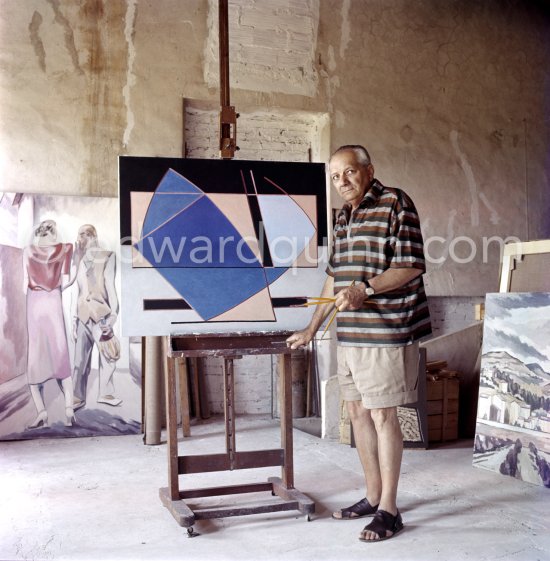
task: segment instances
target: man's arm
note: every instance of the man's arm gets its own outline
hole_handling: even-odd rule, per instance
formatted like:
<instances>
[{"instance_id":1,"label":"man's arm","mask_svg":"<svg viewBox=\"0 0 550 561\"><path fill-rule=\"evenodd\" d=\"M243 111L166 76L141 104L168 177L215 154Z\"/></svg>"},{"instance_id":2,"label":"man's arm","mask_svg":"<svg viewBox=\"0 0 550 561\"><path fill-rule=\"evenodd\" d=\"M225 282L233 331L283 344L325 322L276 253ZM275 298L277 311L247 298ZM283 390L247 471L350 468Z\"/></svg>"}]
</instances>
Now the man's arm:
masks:
<instances>
[{"instance_id":1,"label":"man's arm","mask_svg":"<svg viewBox=\"0 0 550 561\"><path fill-rule=\"evenodd\" d=\"M325 303L317 306L308 326L304 329L294 333L286 340L291 349L296 349L306 345L311 341L322 324L333 308L335 306L331 303ZM334 280L332 276L328 275L323 287L321 294L321 298L334 298Z\"/></svg>"},{"instance_id":2,"label":"man's arm","mask_svg":"<svg viewBox=\"0 0 550 561\"><path fill-rule=\"evenodd\" d=\"M369 284L374 288L376 294L380 294L400 288L419 276L423 274L423 270L419 268L409 267L403 268L390 268L373 278L369 280Z\"/></svg>"},{"instance_id":3,"label":"man's arm","mask_svg":"<svg viewBox=\"0 0 550 561\"><path fill-rule=\"evenodd\" d=\"M369 284L374 290L376 294L382 294L400 288L424 273L421 268L406 267L404 268L391 268L376 276L369 280ZM338 293L335 304L339 311L350 310L355 310L361 308L365 299L365 291L366 287L365 283L360 282Z\"/></svg>"}]
</instances>

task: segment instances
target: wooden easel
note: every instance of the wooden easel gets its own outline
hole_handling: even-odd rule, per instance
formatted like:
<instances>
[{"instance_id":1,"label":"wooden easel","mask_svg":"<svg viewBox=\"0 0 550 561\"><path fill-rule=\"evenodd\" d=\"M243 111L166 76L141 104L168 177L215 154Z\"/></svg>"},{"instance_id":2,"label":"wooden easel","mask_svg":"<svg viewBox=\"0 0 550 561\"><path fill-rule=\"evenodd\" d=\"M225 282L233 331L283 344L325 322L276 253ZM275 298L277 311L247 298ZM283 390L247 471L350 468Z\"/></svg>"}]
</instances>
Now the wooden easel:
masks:
<instances>
[{"instance_id":1,"label":"wooden easel","mask_svg":"<svg viewBox=\"0 0 550 561\"><path fill-rule=\"evenodd\" d=\"M197 535L193 528L195 521L200 520L280 511L299 510L308 520L315 509L315 503L294 487L293 455L291 368L291 349L286 346L286 339L291 332L266 332L262 333L186 335L172 336L166 349L166 406L167 412L168 486L159 490L161 500L181 526L186 527L189 537ZM224 382L225 453L201 455L180 455L178 449L175 359L183 357L203 357L208 356L224 357ZM234 397L234 374L233 361L245 355L256 355L260 354L280 354L284 357L279 398L281 430L281 448L265 450L239 452L236 448ZM271 477L265 482L195 489L180 489L178 475L265 467L281 466L281 477ZM218 507L192 510L185 500L205 497L249 493L267 491L281 499L277 502L265 502L243 508L235 507Z\"/></svg>"},{"instance_id":2,"label":"wooden easel","mask_svg":"<svg viewBox=\"0 0 550 561\"><path fill-rule=\"evenodd\" d=\"M184 335L165 338L167 439L168 443L168 488L160 488L160 498L180 525L186 527L190 537L196 535L192 527L196 520L281 511L298 510L309 520L309 515L315 511L314 502L294 488L293 461L291 370L291 349L285 344L290 332L265 332L263 333ZM210 356L224 357L224 407L226 452L219 454L197 455L179 455L177 434L176 361L181 367L186 358ZM281 429L281 448L266 450L239 452L236 448L234 397L234 374L233 361L245 355L278 354L283 355L283 371L281 375L281 390L279 394ZM220 122L220 158L231 159L238 148L236 144L236 122L238 115L230 104L229 71L228 0L219 0ZM281 466L281 477L271 477L266 482L197 489L180 489L179 475L217 471L266 467ZM244 508L226 507L191 510L185 500L214 496L267 491L279 498L278 502L267 502ZM181 385L182 427L184 435L190 435L188 389ZM180 380L187 381L185 372Z\"/></svg>"}]
</instances>

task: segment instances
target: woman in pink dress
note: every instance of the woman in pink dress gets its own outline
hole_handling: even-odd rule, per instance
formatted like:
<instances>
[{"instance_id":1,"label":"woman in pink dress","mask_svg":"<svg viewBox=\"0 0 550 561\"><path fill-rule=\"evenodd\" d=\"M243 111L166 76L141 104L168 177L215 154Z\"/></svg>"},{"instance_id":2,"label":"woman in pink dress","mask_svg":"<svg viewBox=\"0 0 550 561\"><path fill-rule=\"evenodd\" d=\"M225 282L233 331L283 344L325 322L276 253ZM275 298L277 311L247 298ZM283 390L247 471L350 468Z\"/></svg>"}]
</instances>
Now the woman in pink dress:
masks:
<instances>
[{"instance_id":1,"label":"woman in pink dress","mask_svg":"<svg viewBox=\"0 0 550 561\"><path fill-rule=\"evenodd\" d=\"M73 248L71 244L58 243L56 223L52 220L44 220L35 231L35 244L25 248L24 258L27 286L28 365L27 374L30 391L38 413L36 418L27 428L35 428L48 426L48 415L43 396L43 384L51 379L55 379L64 395L66 426L71 426L74 418L73 401L73 385L62 304L61 292L70 282L62 286L63 275L69 275Z\"/></svg>"}]
</instances>

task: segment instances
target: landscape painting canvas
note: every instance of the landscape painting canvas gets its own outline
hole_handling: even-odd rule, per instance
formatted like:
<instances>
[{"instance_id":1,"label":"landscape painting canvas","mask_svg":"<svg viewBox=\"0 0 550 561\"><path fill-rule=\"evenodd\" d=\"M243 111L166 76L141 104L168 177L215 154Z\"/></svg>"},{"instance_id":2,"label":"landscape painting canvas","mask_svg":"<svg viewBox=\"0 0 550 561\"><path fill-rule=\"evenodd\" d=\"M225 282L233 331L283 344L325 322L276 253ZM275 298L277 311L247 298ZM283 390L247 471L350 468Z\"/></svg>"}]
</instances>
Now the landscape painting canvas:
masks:
<instances>
[{"instance_id":1,"label":"landscape painting canvas","mask_svg":"<svg viewBox=\"0 0 550 561\"><path fill-rule=\"evenodd\" d=\"M479 395L473 465L484 468L534 484L550 487L550 293L500 293L487 295L486 301Z\"/></svg>"},{"instance_id":2,"label":"landscape painting canvas","mask_svg":"<svg viewBox=\"0 0 550 561\"><path fill-rule=\"evenodd\" d=\"M120 327L120 274L118 212L118 200L113 198L63 196L21 193L0 193L0 403L0 440L103 435L134 434L141 432L141 341L122 337Z\"/></svg>"},{"instance_id":3,"label":"landscape painting canvas","mask_svg":"<svg viewBox=\"0 0 550 561\"><path fill-rule=\"evenodd\" d=\"M202 332L227 332L292 330L304 327L313 310L303 306L308 297L319 295L324 281L327 256L326 176L323 164L251 161L132 157L119 157L123 332L127 336L169 335Z\"/></svg>"}]
</instances>

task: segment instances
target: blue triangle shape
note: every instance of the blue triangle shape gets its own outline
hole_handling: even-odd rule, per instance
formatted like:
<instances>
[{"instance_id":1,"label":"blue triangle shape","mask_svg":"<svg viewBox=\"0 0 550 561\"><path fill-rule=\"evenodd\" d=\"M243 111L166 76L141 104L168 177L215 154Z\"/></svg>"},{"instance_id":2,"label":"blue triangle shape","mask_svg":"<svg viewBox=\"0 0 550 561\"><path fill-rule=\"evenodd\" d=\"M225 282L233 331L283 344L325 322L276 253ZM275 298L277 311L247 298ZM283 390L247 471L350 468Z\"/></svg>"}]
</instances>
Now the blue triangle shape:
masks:
<instances>
[{"instance_id":1,"label":"blue triangle shape","mask_svg":"<svg viewBox=\"0 0 550 561\"><path fill-rule=\"evenodd\" d=\"M152 231L161 226L177 214L197 200L201 195L197 194L162 193L155 192L148 208L145 218L142 231L142 237L149 235Z\"/></svg>"},{"instance_id":2,"label":"blue triangle shape","mask_svg":"<svg viewBox=\"0 0 550 561\"><path fill-rule=\"evenodd\" d=\"M196 186L183 176L171 169L169 169L165 174L154 192L159 193L177 193L181 194L185 193L198 194L205 194L202 190Z\"/></svg>"}]
</instances>

